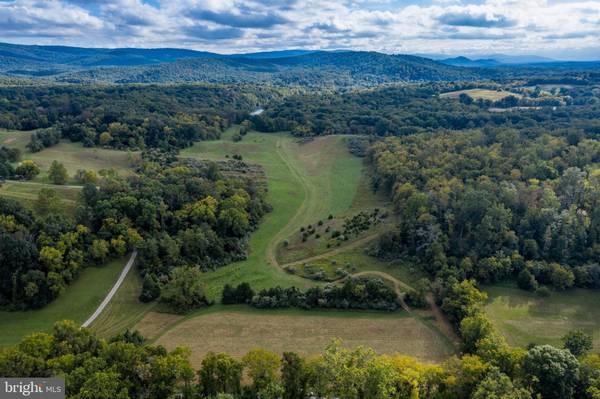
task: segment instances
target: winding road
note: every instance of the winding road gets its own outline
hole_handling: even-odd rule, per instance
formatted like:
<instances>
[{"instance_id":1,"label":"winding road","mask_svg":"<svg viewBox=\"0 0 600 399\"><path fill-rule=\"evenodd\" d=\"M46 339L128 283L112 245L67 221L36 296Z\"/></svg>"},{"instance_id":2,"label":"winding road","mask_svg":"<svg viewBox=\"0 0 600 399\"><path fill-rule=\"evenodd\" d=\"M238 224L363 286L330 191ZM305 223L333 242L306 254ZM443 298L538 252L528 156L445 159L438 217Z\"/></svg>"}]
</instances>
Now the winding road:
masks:
<instances>
[{"instance_id":1,"label":"winding road","mask_svg":"<svg viewBox=\"0 0 600 399\"><path fill-rule=\"evenodd\" d=\"M110 302L122 284L125 278L134 264L137 255L137 251L133 251L128 261L122 271L117 280L107 295L94 312L82 325L82 327L89 327L94 321L102 312Z\"/></svg>"}]
</instances>

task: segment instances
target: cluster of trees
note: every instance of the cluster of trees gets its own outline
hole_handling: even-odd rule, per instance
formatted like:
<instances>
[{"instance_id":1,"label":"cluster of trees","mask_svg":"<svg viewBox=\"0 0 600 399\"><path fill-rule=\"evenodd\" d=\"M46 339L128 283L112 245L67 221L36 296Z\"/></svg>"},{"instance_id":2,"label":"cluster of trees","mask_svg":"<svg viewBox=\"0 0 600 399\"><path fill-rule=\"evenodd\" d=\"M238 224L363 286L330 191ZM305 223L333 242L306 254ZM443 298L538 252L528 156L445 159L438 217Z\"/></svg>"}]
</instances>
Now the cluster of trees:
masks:
<instances>
[{"instance_id":1,"label":"cluster of trees","mask_svg":"<svg viewBox=\"0 0 600 399\"><path fill-rule=\"evenodd\" d=\"M373 186L389 193L401 218L398 229L382 236L375 253L381 256L409 256L418 261L432 275L446 280L450 274L458 278L474 278L482 283L519 278L523 286L533 290L539 284L550 284L559 289L577 286L598 288L600 269L600 197L598 165L600 161L600 143L575 128L555 135L537 134L524 130L486 128L458 133L420 134L404 138L387 138L372 146L368 159L376 171Z\"/></svg>"},{"instance_id":2,"label":"cluster of trees","mask_svg":"<svg viewBox=\"0 0 600 399\"><path fill-rule=\"evenodd\" d=\"M134 248L139 248L138 265L145 279L143 300L151 300L160 296L161 289L165 289L162 299L177 309L187 310L207 303L200 286L185 286L185 273L181 274L179 267L191 266L199 271L217 267L246 256L247 236L255 228L263 214L270 209L265 202L264 188L248 178L223 177L216 165L186 161L160 164L148 161L143 163L137 175L124 178L112 173L105 174L97 183L89 174L82 172L80 178L89 181L84 184L80 202L74 212L74 219L61 214L35 215L16 201L0 198L0 306L6 308L29 308L42 306L60 294L86 264L105 262L109 257L122 256ZM197 280L194 274L186 280Z\"/></svg>"},{"instance_id":3,"label":"cluster of trees","mask_svg":"<svg viewBox=\"0 0 600 399\"><path fill-rule=\"evenodd\" d=\"M263 308L276 308L299 307L306 309L326 308L347 309L360 309L395 310L399 307L399 302L394 290L384 284L382 279L361 277L359 278L348 278L341 284L329 284L322 287L312 287L303 292L295 287L283 288L279 286L261 290L255 296L249 284L243 283L236 287L225 286L223 292L222 303L226 304L239 303L249 303L252 307Z\"/></svg>"},{"instance_id":4,"label":"cluster of trees","mask_svg":"<svg viewBox=\"0 0 600 399\"><path fill-rule=\"evenodd\" d=\"M600 356L583 354L577 358L568 351L547 345L511 352L489 350L452 358L440 365L424 363L410 357L399 355L377 355L370 349L362 347L347 349L339 341L333 340L320 355L306 358L290 351L280 355L263 349L253 349L240 359L224 353L207 353L196 371L189 362L190 351L183 347L169 352L161 346L147 345L140 333L128 331L108 341L98 338L89 330L67 321L56 322L51 333L37 333L26 337L15 347L0 350L0 374L6 377L39 377L60 376L66 379L67 398L87 399L166 398L278 399L333 398L357 399L418 398L441 399L488 399L492 398L529 399L541 397L545 399L595 399L600 392Z\"/></svg>"},{"instance_id":5,"label":"cluster of trees","mask_svg":"<svg viewBox=\"0 0 600 399\"><path fill-rule=\"evenodd\" d=\"M0 146L0 179L5 179L13 177L15 174L15 169L12 164L19 161L21 157L21 153L19 149Z\"/></svg>"},{"instance_id":6,"label":"cluster of trees","mask_svg":"<svg viewBox=\"0 0 600 399\"><path fill-rule=\"evenodd\" d=\"M85 205L76 211L78 220L100 231L123 232L130 226L140 231L144 239L135 245L138 249L138 264L143 276L150 274L149 281L169 281L173 268L189 266L206 271L246 257L248 235L258 224L261 218L270 208L265 201L265 189L255 181L247 178L223 177L215 163L205 163L186 160L169 163L144 162L138 175L125 179L117 177L105 178L98 189L94 184L86 184L83 189ZM152 290L142 292L142 296L146 301L157 297L154 285L149 284Z\"/></svg>"},{"instance_id":7,"label":"cluster of trees","mask_svg":"<svg viewBox=\"0 0 600 399\"><path fill-rule=\"evenodd\" d=\"M43 218L37 217L18 202L11 199L0 197L0 307L7 309L38 308L46 304L61 294L69 283L75 279L82 268L89 264L100 263L113 256L122 256L141 239L135 227L127 227L123 233L118 235L108 232L102 233L83 223L73 221L61 214L50 214Z\"/></svg>"},{"instance_id":8,"label":"cluster of trees","mask_svg":"<svg viewBox=\"0 0 600 399\"><path fill-rule=\"evenodd\" d=\"M50 147L59 143L61 136L61 132L56 128L47 128L38 130L32 133L30 137L30 141L27 145L27 148L33 153L38 152L46 148Z\"/></svg>"},{"instance_id":9,"label":"cluster of trees","mask_svg":"<svg viewBox=\"0 0 600 399\"><path fill-rule=\"evenodd\" d=\"M49 128L35 133L28 146L33 153L54 144L62 137L91 146L97 145L122 149L127 148L183 148L198 140L218 138L223 129L233 123L241 121L245 115L262 102L278 94L273 91L262 88L231 86L184 85L168 86L129 86L91 87L53 85L55 86L34 86L0 87L0 128L26 130Z\"/></svg>"}]
</instances>

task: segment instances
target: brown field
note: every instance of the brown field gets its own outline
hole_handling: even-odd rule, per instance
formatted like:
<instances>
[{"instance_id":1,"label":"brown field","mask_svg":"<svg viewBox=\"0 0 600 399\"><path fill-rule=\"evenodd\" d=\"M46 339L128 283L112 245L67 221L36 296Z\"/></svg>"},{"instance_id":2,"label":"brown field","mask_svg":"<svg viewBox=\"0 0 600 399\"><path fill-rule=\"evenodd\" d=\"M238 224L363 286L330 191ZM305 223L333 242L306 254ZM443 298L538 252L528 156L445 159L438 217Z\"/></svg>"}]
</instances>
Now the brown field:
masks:
<instances>
[{"instance_id":1,"label":"brown field","mask_svg":"<svg viewBox=\"0 0 600 399\"><path fill-rule=\"evenodd\" d=\"M341 312L289 310L259 310L235 307L231 310L211 311L175 324L172 328L158 338L155 342L170 349L180 346L189 347L192 351L192 364L197 367L208 352L226 352L236 357L241 357L251 349L260 347L279 353L286 351L294 351L304 355L313 355L322 352L331 339L338 338L348 347L367 346L372 348L378 353L394 354L399 353L416 357L424 361L439 362L453 354L452 348L447 345L437 332L421 321L402 312L386 313L364 312ZM152 325L150 319L160 314L150 312L140 323L140 327ZM158 320L154 328L163 329L162 320Z\"/></svg>"},{"instance_id":2,"label":"brown field","mask_svg":"<svg viewBox=\"0 0 600 399\"><path fill-rule=\"evenodd\" d=\"M446 98L457 99L463 93L468 95L475 100L480 99L495 101L500 100L511 95L519 98L523 97L519 94L506 91L501 91L486 89L471 89L469 90L463 90L443 93L438 96L441 98Z\"/></svg>"}]
</instances>

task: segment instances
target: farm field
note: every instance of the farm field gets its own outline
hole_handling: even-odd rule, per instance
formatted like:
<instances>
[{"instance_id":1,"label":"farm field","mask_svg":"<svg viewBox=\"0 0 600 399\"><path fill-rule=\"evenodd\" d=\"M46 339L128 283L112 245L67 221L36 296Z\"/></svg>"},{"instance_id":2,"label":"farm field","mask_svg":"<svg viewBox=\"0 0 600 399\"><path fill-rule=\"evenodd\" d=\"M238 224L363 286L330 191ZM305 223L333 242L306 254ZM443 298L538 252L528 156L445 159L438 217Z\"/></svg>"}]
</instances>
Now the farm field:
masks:
<instances>
[{"instance_id":1,"label":"farm field","mask_svg":"<svg viewBox=\"0 0 600 399\"><path fill-rule=\"evenodd\" d=\"M35 332L49 331L55 321L69 319L81 323L90 316L100 303L116 280L128 257L112 261L102 266L91 266L82 271L74 283L69 286L61 296L41 309L37 310L9 312L0 310L0 347L14 345L25 335Z\"/></svg>"},{"instance_id":2,"label":"farm field","mask_svg":"<svg viewBox=\"0 0 600 399\"><path fill-rule=\"evenodd\" d=\"M600 309L597 305L600 301L600 292L592 290L576 289L560 292L553 292L549 298L543 298L532 292L525 291L512 286L504 286L498 285L484 287L489 296L485 310L489 318L506 337L510 344L520 346L526 346L530 343L543 344L562 345L561 337L570 331L580 329L593 336L594 350L598 351L600 347Z\"/></svg>"},{"instance_id":3,"label":"farm field","mask_svg":"<svg viewBox=\"0 0 600 399\"><path fill-rule=\"evenodd\" d=\"M486 89L470 89L468 90L462 90L444 93L439 95L440 98L446 98L457 99L462 94L466 94L475 100L480 99L487 100L496 101L509 96L514 96L518 98L523 97L519 94L506 91L501 91Z\"/></svg>"},{"instance_id":4,"label":"farm field","mask_svg":"<svg viewBox=\"0 0 600 399\"><path fill-rule=\"evenodd\" d=\"M425 361L438 362L453 354L452 348L445 345L437 332L415 318L401 312L386 313L372 312L281 310L258 310L241 306L219 307L221 308L209 309L194 317L182 319L173 328L161 333L154 342L171 349L177 346L186 346L192 349L192 363L198 367L202 358L209 352L227 352L236 357L240 357L253 348L262 347L278 353L288 350L293 350L304 355L312 355L322 352L326 345L335 337L340 338L346 346L353 347L362 345L372 347L376 352L389 354L400 353L417 357ZM148 333L157 326L149 326ZM144 332L144 326L140 323L140 330Z\"/></svg>"}]
</instances>

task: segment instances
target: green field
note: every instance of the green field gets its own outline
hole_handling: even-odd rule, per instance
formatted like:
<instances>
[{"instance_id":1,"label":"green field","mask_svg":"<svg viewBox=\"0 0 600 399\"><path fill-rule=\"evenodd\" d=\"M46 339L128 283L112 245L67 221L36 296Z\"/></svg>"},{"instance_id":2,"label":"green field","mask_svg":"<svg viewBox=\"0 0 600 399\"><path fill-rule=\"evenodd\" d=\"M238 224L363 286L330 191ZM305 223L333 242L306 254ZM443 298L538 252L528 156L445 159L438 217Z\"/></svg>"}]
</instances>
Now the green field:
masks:
<instances>
[{"instance_id":1,"label":"green field","mask_svg":"<svg viewBox=\"0 0 600 399\"><path fill-rule=\"evenodd\" d=\"M74 283L67 287L64 294L43 308L38 310L10 312L0 310L0 347L14 345L24 336L31 333L41 331L49 331L56 320L70 319L80 323L84 322L93 312L100 303L116 280L127 259L127 258L111 261L105 265L89 267L82 271Z\"/></svg>"},{"instance_id":2,"label":"green field","mask_svg":"<svg viewBox=\"0 0 600 399\"><path fill-rule=\"evenodd\" d=\"M257 289L276 285L306 287L315 283L286 273L276 266L275 251L277 245L302 226L326 217L330 214L340 214L350 209L356 195L362 171L362 161L347 151L344 137L330 136L316 139L308 143L300 144L292 137L286 134L272 134L248 133L241 142L235 143L228 138L234 130L230 130L222 140L198 143L182 152L181 157L195 157L201 159L224 159L226 155L241 154L246 162L261 164L265 170L268 181L268 201L273 207L273 211L265 217L258 230L251 236L249 258L204 275L209 294L213 298L218 298L225 283L248 282Z\"/></svg>"},{"instance_id":3,"label":"green field","mask_svg":"<svg viewBox=\"0 0 600 399\"><path fill-rule=\"evenodd\" d=\"M119 289L111 301L94 322L91 327L99 336L109 338L118 334L140 321L146 313L155 307L156 303L143 303L138 300L142 285L142 279L138 270L132 268Z\"/></svg>"},{"instance_id":4,"label":"green field","mask_svg":"<svg viewBox=\"0 0 600 399\"><path fill-rule=\"evenodd\" d=\"M25 205L31 208L38 197L38 193L43 189L51 189L56 191L57 195L61 200L65 210L70 211L76 207L81 189L79 186L59 185L46 184L37 182L23 181L5 181L0 187L0 195L6 197L14 199L19 201Z\"/></svg>"},{"instance_id":5,"label":"green field","mask_svg":"<svg viewBox=\"0 0 600 399\"><path fill-rule=\"evenodd\" d=\"M46 173L52 162L56 160L62 163L66 168L70 177L74 175L78 169L85 169L97 171L104 169L114 169L121 174L131 173L131 157L133 153L115 150L98 148L87 148L78 143L74 143L63 141L60 143L36 153L27 152L22 155L22 159L30 159L37 163L43 171L37 179L43 181L47 178Z\"/></svg>"},{"instance_id":6,"label":"green field","mask_svg":"<svg viewBox=\"0 0 600 399\"><path fill-rule=\"evenodd\" d=\"M600 291L577 289L560 292L553 292L549 298L542 298L534 293L522 290L515 287L498 285L484 287L490 298L485 308L487 315L505 336L510 344L520 346L526 346L530 343L561 345L561 337L571 330L579 329L593 335L595 351L600 350Z\"/></svg>"},{"instance_id":7,"label":"green field","mask_svg":"<svg viewBox=\"0 0 600 399\"><path fill-rule=\"evenodd\" d=\"M52 162L56 160L62 163L66 168L70 177L73 177L77 170L84 169L99 171L103 169L114 169L121 174L126 174L131 173L132 158L136 157L138 153L134 152L129 152L100 148L88 148L84 147L79 143L74 143L64 140L54 146L45 149L39 152L33 153L26 148L31 132L25 132L9 130L0 130L0 145L13 148L19 148L22 153L21 159L29 159L34 161L40 166L41 172L36 181L44 182L47 181L47 171Z\"/></svg>"},{"instance_id":8,"label":"green field","mask_svg":"<svg viewBox=\"0 0 600 399\"><path fill-rule=\"evenodd\" d=\"M440 98L448 98L457 99L462 94L466 94L475 100L479 99L495 101L500 100L511 95L519 98L523 97L519 94L507 91L501 90L500 91L487 89L470 89L468 90L462 90L444 93L439 95Z\"/></svg>"},{"instance_id":9,"label":"green field","mask_svg":"<svg viewBox=\"0 0 600 399\"><path fill-rule=\"evenodd\" d=\"M26 146L29 141L32 132L25 132L21 131L0 129L0 146L4 146L8 147L17 148L23 152L27 151Z\"/></svg>"},{"instance_id":10,"label":"green field","mask_svg":"<svg viewBox=\"0 0 600 399\"><path fill-rule=\"evenodd\" d=\"M233 128L219 141L197 143L194 147L184 150L180 156L216 160L240 153L245 161L263 165L268 179L268 200L273 206L273 211L265 217L258 230L251 236L249 259L203 274L208 293L214 299L219 299L223 284L248 282L256 289L278 285L304 287L320 283L283 272L275 256L277 245L300 228L320 219L326 219L329 214L340 215L358 211L375 203L364 183L364 169L361 160L348 153L345 143L346 137L328 136L301 144L289 135L250 133L240 142L235 143L230 140ZM386 353L402 352L412 354L426 360L439 361L454 353L454 346L440 330L430 312L363 312L323 311L307 312L295 309L279 310L257 310L246 306L230 307L216 305L185 316L180 316L150 311L134 326L154 341L169 347L184 345L192 347L192 359L196 364L208 350L225 351L239 355L256 346L261 346L275 350L294 350L308 354L319 352L333 337L341 337L350 345L364 344ZM364 254L364 246L354 247L341 248L323 254L323 259L336 258L338 262L353 261L355 272L371 270L385 271L399 278L406 278L412 282L420 275L405 265L380 262Z\"/></svg>"}]
</instances>

